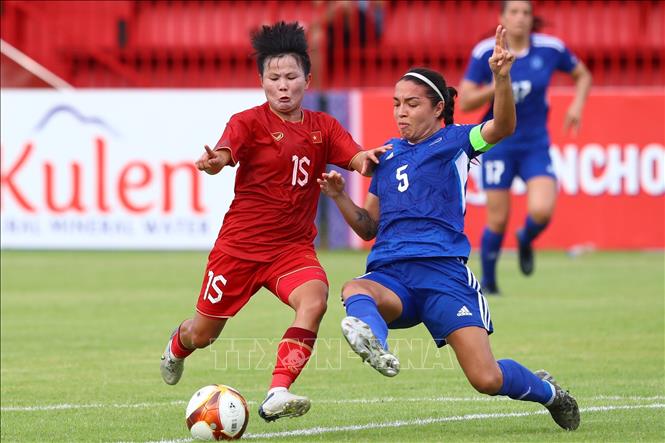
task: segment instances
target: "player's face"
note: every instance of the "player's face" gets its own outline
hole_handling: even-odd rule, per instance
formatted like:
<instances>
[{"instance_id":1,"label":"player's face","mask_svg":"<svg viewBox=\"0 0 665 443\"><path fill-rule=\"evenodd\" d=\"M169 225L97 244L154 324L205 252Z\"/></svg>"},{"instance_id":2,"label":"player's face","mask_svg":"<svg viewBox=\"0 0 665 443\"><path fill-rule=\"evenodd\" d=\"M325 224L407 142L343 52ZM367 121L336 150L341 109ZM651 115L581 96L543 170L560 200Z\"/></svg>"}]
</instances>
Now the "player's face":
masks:
<instances>
[{"instance_id":1,"label":"player's face","mask_svg":"<svg viewBox=\"0 0 665 443\"><path fill-rule=\"evenodd\" d=\"M508 1L499 21L506 29L508 33L516 37L523 37L527 35L531 32L533 21L532 10L530 2L526 1Z\"/></svg>"},{"instance_id":2,"label":"player's face","mask_svg":"<svg viewBox=\"0 0 665 443\"><path fill-rule=\"evenodd\" d=\"M261 78L261 83L271 108L287 120L299 120L301 117L301 106L305 90L308 86L311 78L311 74L306 77L302 68L295 57L291 55L285 55L280 57L273 57L266 60L263 75Z\"/></svg>"},{"instance_id":3,"label":"player's face","mask_svg":"<svg viewBox=\"0 0 665 443\"><path fill-rule=\"evenodd\" d=\"M433 107L431 101L426 95L427 90L426 87L407 80L401 80L395 85L394 99L394 116L401 136L410 142L415 143L419 142L428 137L441 127L440 121L437 117L443 111L443 102L438 102L435 108Z\"/></svg>"}]
</instances>

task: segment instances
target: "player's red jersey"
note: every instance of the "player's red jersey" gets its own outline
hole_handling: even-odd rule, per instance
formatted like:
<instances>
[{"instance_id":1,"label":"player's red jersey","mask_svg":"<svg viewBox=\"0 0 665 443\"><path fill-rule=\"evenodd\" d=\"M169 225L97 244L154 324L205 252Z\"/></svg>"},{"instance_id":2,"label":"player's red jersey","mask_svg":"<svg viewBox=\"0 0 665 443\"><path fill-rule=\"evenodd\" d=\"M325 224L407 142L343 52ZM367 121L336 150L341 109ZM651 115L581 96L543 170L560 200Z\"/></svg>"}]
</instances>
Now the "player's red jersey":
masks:
<instances>
[{"instance_id":1,"label":"player's red jersey","mask_svg":"<svg viewBox=\"0 0 665 443\"><path fill-rule=\"evenodd\" d=\"M298 122L285 121L274 112L267 103L233 115L215 148L229 148L232 156L231 165L239 164L236 174L234 199L225 217L215 247L230 255L247 260L268 262L291 245L311 245L317 233L314 223L320 192L320 188L316 180L325 170L328 163L348 169L352 158L359 153L360 147L338 121L325 113L303 110L302 120Z\"/></svg>"}]
</instances>

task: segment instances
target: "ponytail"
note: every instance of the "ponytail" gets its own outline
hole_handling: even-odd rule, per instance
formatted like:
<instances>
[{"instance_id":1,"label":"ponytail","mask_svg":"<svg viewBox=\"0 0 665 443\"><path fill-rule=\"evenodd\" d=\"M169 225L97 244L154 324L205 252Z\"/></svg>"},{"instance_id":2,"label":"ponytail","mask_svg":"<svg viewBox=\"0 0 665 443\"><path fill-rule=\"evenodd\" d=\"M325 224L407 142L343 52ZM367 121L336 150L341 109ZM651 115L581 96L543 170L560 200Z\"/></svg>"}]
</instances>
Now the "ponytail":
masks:
<instances>
[{"instance_id":1,"label":"ponytail","mask_svg":"<svg viewBox=\"0 0 665 443\"><path fill-rule=\"evenodd\" d=\"M444 108L442 114L445 125L450 125L454 124L454 120L453 116L454 112L455 99L458 94L455 88L450 86L446 88L445 97L446 99L444 104Z\"/></svg>"}]
</instances>

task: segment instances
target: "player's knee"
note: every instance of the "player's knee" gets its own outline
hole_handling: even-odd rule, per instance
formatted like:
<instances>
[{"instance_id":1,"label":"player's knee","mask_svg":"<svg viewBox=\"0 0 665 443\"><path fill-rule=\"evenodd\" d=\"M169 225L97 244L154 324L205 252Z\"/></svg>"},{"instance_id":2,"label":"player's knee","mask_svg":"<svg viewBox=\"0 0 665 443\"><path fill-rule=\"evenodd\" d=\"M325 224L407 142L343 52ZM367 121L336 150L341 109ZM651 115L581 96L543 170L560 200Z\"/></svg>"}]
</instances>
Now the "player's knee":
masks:
<instances>
[{"instance_id":1,"label":"player's knee","mask_svg":"<svg viewBox=\"0 0 665 443\"><path fill-rule=\"evenodd\" d=\"M488 218L487 223L488 227L492 232L499 233L504 233L506 229L507 225L507 217L506 219L492 218Z\"/></svg>"},{"instance_id":2,"label":"player's knee","mask_svg":"<svg viewBox=\"0 0 665 443\"><path fill-rule=\"evenodd\" d=\"M490 230L496 233L502 233L506 230L509 218L509 214L507 210L502 209L498 210L488 211L487 224Z\"/></svg>"},{"instance_id":3,"label":"player's knee","mask_svg":"<svg viewBox=\"0 0 665 443\"><path fill-rule=\"evenodd\" d=\"M538 207L532 209L529 214L533 221L541 225L549 223L552 215L552 209L549 207L544 206Z\"/></svg>"},{"instance_id":4,"label":"player's knee","mask_svg":"<svg viewBox=\"0 0 665 443\"><path fill-rule=\"evenodd\" d=\"M327 300L324 298L320 298L316 297L309 300L301 305L299 310L301 314L304 314L307 318L321 320L325 314L327 310Z\"/></svg>"},{"instance_id":5,"label":"player's knee","mask_svg":"<svg viewBox=\"0 0 665 443\"><path fill-rule=\"evenodd\" d=\"M327 299L317 299L312 305L311 310L312 316L319 319L319 320L322 319L325 314L327 310Z\"/></svg>"},{"instance_id":6,"label":"player's knee","mask_svg":"<svg viewBox=\"0 0 665 443\"><path fill-rule=\"evenodd\" d=\"M469 381L476 390L481 393L491 395L496 394L501 389L502 383L502 376L500 371L491 371L482 373L469 377Z\"/></svg>"},{"instance_id":7,"label":"player's knee","mask_svg":"<svg viewBox=\"0 0 665 443\"><path fill-rule=\"evenodd\" d=\"M363 290L356 280L352 280L345 283L342 288L342 299L345 300L351 296L356 294L363 293Z\"/></svg>"}]
</instances>

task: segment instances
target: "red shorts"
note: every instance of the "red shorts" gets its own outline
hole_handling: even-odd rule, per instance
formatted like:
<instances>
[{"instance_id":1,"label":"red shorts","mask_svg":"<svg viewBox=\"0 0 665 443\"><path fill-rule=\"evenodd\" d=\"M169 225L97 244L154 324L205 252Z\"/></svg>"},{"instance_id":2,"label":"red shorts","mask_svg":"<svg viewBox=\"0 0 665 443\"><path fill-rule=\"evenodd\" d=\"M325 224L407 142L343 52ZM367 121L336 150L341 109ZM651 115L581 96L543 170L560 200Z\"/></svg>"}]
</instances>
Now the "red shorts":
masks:
<instances>
[{"instance_id":1,"label":"red shorts","mask_svg":"<svg viewBox=\"0 0 665 443\"><path fill-rule=\"evenodd\" d=\"M312 247L300 247L281 254L272 263L266 263L250 261L231 256L215 248L210 253L203 282L196 309L201 314L209 317L222 318L229 318L235 315L261 287L265 287L286 304L291 293L294 289L306 282L313 280L319 280L328 285L327 277Z\"/></svg>"}]
</instances>

